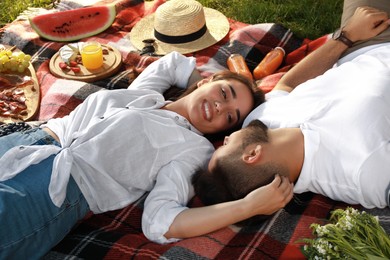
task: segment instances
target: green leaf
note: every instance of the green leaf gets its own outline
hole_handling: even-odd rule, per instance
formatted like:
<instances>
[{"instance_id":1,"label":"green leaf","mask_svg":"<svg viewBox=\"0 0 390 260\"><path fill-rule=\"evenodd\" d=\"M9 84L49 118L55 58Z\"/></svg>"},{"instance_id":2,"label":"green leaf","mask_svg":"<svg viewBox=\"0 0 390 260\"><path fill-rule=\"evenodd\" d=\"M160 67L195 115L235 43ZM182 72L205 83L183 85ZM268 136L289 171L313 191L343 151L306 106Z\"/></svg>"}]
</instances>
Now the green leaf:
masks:
<instances>
[{"instance_id":1,"label":"green leaf","mask_svg":"<svg viewBox=\"0 0 390 260\"><path fill-rule=\"evenodd\" d=\"M386 260L389 258L375 256L373 255L367 254L367 259L370 260Z\"/></svg>"}]
</instances>

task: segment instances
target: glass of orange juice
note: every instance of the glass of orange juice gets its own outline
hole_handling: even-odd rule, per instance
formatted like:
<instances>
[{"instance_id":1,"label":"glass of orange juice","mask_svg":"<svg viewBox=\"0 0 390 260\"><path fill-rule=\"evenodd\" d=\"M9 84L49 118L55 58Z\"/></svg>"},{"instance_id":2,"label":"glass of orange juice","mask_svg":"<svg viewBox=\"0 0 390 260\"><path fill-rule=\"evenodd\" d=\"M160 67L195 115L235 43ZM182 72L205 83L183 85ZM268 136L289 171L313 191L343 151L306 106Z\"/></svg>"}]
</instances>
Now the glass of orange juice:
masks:
<instances>
[{"instance_id":1,"label":"glass of orange juice","mask_svg":"<svg viewBox=\"0 0 390 260\"><path fill-rule=\"evenodd\" d=\"M92 69L91 70L100 68L103 64L103 54L101 44L98 42L91 41L93 42L87 42L83 44L81 49L80 51L82 59L83 66L88 69Z\"/></svg>"}]
</instances>

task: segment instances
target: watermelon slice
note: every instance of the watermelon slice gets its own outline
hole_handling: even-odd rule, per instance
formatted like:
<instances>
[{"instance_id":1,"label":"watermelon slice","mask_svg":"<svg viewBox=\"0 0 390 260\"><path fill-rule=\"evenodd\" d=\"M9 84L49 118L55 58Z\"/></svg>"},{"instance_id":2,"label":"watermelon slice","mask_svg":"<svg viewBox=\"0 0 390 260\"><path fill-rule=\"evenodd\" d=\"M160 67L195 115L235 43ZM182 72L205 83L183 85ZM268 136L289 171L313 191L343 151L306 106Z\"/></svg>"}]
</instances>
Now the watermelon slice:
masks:
<instances>
[{"instance_id":1,"label":"watermelon slice","mask_svg":"<svg viewBox=\"0 0 390 260\"><path fill-rule=\"evenodd\" d=\"M116 16L116 9L114 4L109 4L107 5L95 6L45 14L44 14L29 18L32 28L42 37L54 41L59 41L61 42L74 41L95 35L107 29L113 22Z\"/></svg>"}]
</instances>

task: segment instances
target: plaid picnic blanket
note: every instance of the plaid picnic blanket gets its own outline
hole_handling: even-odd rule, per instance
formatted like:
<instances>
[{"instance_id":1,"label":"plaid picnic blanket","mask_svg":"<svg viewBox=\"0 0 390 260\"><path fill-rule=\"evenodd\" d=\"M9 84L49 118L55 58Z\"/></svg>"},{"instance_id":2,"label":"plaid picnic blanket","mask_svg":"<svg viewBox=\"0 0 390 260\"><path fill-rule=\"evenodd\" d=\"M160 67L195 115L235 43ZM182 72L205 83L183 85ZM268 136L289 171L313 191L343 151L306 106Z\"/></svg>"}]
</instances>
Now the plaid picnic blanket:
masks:
<instances>
[{"instance_id":1,"label":"plaid picnic blanket","mask_svg":"<svg viewBox=\"0 0 390 260\"><path fill-rule=\"evenodd\" d=\"M32 55L32 62L37 74L42 96L40 107L36 120L45 120L66 115L71 111L90 94L103 88L110 89L127 88L132 81L145 67L159 57L141 56L131 43L128 35L134 24L144 16L151 13L165 1L156 0L147 4L140 0L89 0L102 4L115 1L117 9L117 17L111 27L102 33L89 38L82 41L95 40L114 47L120 51L123 61L122 67L118 73L105 79L91 83L85 83L80 81L59 79L50 73L49 64L50 59L65 43L48 41L40 38L30 26L26 18L22 16L17 20L1 29L1 43L17 47L26 53ZM286 64L291 65L302 57L319 44L307 44L299 51L290 53L303 45L304 41L295 37L291 31L278 24L265 24L249 25L229 19L231 31L221 42L202 51L192 54L197 60L197 66L204 76L220 70L226 69L226 59L233 53L238 53L244 56L250 69L254 69L268 51L277 46L284 47L288 55L286 59ZM82 7L81 2L86 1L62 0L56 10L67 10ZM270 89L281 74L277 74L278 77L265 80L263 86L265 90Z\"/></svg>"},{"instance_id":2,"label":"plaid picnic blanket","mask_svg":"<svg viewBox=\"0 0 390 260\"><path fill-rule=\"evenodd\" d=\"M320 223L329 217L330 212L337 208L344 208L350 205L331 200L323 196L310 193L294 195L293 200L283 209L268 218L255 217L242 226L233 225L210 234L165 245L160 245L147 240L141 229L141 216L146 195L124 209L96 215L90 214L68 235L46 255L44 259L303 259L298 239L311 236L310 224L314 222ZM115 2L117 9L116 19L109 29L84 41L93 39L116 48L121 52L123 63L119 72L111 77L92 83L61 79L51 74L49 68L50 58L65 44L45 40L38 37L23 16L0 29L1 39L0 43L15 46L32 56L32 62L36 71L41 91L41 100L40 109L34 120L45 120L67 115L90 94L103 89L111 89L126 88L139 73L159 57L141 56L131 43L128 34L136 22L144 16L154 12L164 1L145 2L140 0L108 0L96 2L96 0L62 0L54 11L80 8L89 4L100 4ZM283 47L287 54L282 69L258 82L258 86L265 91L270 91L283 74L292 66L327 40L329 34L314 40L297 38L288 28L272 23L251 25L230 19L230 32L222 41L204 50L192 54L196 59L198 68L204 77L226 67L226 59L233 53L238 53L244 56L248 65L252 71L269 50L278 46ZM365 210L378 216L386 231L390 233L390 209L381 209ZM190 202L189 207L202 206L196 197ZM32 10L39 12L43 10Z\"/></svg>"}]
</instances>

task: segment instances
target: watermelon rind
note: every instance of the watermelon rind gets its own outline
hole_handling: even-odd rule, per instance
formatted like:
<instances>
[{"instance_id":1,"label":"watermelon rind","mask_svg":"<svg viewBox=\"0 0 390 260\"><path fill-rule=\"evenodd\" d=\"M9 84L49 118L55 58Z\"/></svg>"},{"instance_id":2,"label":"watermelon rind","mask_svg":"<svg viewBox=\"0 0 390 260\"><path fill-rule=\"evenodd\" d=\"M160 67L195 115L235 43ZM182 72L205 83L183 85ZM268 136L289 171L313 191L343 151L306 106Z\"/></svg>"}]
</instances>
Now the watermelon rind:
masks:
<instances>
[{"instance_id":1,"label":"watermelon rind","mask_svg":"<svg viewBox=\"0 0 390 260\"><path fill-rule=\"evenodd\" d=\"M94 6L44 14L29 18L30 25L40 37L53 41L60 42L70 42L93 36L102 32L112 25L116 16L116 8L114 4L108 4L106 5Z\"/></svg>"}]
</instances>

